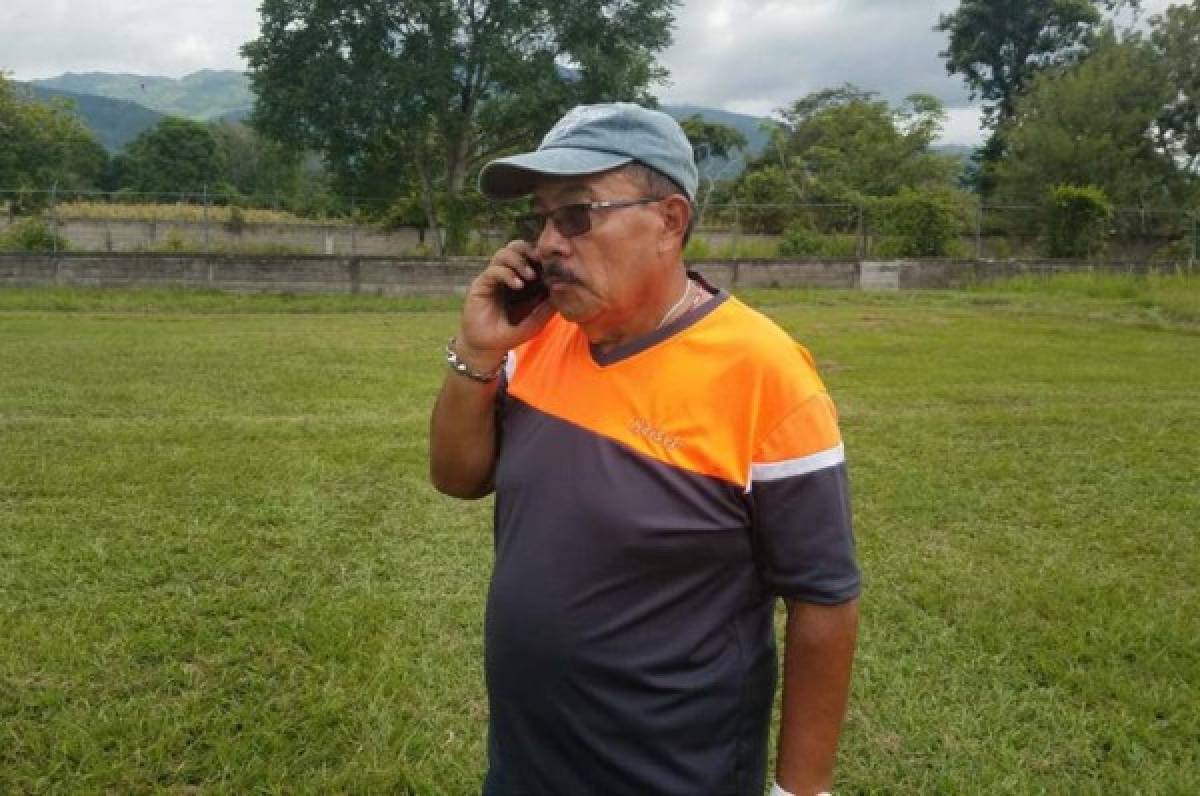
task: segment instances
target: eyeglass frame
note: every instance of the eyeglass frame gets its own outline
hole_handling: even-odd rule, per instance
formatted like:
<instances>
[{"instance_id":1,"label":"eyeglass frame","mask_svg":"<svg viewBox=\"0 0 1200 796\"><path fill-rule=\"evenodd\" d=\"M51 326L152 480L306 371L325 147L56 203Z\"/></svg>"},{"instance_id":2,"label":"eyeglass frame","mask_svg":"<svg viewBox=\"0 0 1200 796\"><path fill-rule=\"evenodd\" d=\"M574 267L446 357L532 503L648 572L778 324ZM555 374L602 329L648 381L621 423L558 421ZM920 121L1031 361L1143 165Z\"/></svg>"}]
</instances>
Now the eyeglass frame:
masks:
<instances>
[{"instance_id":1,"label":"eyeglass frame","mask_svg":"<svg viewBox=\"0 0 1200 796\"><path fill-rule=\"evenodd\" d=\"M545 230L547 222L553 222L557 232L567 238L574 238L589 233L592 228L591 212L597 210L626 208L659 202L670 197L642 197L637 199L621 200L611 200L570 203L562 205L545 213L533 212L521 215L516 220L516 226L523 240L534 244ZM572 232L564 228L559 219L565 211L580 214L582 228ZM536 234L525 235L526 228L531 231L536 229ZM578 225L568 225L572 228Z\"/></svg>"}]
</instances>

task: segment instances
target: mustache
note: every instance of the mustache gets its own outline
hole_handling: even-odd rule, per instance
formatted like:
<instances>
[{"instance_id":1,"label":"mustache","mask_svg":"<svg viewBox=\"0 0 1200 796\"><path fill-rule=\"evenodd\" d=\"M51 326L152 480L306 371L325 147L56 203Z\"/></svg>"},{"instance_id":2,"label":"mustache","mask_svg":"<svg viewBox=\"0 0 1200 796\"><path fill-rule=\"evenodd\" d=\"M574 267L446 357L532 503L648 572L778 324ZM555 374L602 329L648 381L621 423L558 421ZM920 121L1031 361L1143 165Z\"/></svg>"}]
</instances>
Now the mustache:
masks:
<instances>
[{"instance_id":1,"label":"mustache","mask_svg":"<svg viewBox=\"0 0 1200 796\"><path fill-rule=\"evenodd\" d=\"M582 280L561 265L560 261L555 260L550 260L542 262L543 270L543 278L548 281L554 281L562 283L577 284L581 284Z\"/></svg>"}]
</instances>

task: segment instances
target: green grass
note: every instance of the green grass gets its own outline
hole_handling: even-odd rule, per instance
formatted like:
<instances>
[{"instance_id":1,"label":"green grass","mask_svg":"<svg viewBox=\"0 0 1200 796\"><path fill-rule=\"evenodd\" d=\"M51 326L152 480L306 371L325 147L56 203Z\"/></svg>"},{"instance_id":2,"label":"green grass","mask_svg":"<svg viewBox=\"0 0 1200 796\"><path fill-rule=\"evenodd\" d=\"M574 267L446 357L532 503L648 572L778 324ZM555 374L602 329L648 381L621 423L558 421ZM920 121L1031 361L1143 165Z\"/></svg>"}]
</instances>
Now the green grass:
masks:
<instances>
[{"instance_id":1,"label":"green grass","mask_svg":"<svg viewBox=\"0 0 1200 796\"><path fill-rule=\"evenodd\" d=\"M489 502L463 503L438 496L425 482L427 414L443 371L439 349L456 324L456 303L350 297L227 296L178 292L0 291L0 752L1 793L476 793L483 766L486 713L480 658L482 608L491 554ZM866 577L860 654L838 776L840 793L1200 793L1200 501L1195 457L1200 445L1200 341L1195 280L1121 292L1013 284L966 292L878 294L778 290L747 295L813 350L840 408L851 465L860 553Z\"/></svg>"}]
</instances>

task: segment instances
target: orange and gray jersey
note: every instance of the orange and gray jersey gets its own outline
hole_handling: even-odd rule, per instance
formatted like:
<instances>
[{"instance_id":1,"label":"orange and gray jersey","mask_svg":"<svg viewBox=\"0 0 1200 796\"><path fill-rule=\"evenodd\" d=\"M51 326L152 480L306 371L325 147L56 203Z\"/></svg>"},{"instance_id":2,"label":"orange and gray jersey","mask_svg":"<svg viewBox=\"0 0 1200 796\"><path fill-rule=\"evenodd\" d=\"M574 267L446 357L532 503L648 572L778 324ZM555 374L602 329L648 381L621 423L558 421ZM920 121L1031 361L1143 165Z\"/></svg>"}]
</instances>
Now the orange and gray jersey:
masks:
<instances>
[{"instance_id":1,"label":"orange and gray jersey","mask_svg":"<svg viewBox=\"0 0 1200 796\"><path fill-rule=\"evenodd\" d=\"M487 793L762 794L776 666L772 617L775 596L827 605L845 602L859 593L843 447L833 406L807 352L772 322L723 292L646 339L602 354L591 346L578 327L557 317L535 338L512 353L498 405L501 449L496 471L495 564L487 605L485 662L491 710Z\"/></svg>"}]
</instances>

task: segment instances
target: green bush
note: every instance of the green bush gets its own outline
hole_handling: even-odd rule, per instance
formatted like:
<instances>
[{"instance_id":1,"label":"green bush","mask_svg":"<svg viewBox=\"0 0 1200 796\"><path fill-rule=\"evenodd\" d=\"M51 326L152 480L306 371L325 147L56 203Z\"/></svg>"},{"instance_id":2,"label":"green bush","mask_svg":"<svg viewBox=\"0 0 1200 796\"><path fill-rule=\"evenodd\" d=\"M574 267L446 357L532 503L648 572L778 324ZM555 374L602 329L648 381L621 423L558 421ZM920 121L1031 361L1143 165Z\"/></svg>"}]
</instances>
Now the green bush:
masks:
<instances>
[{"instance_id":1,"label":"green bush","mask_svg":"<svg viewBox=\"0 0 1200 796\"><path fill-rule=\"evenodd\" d=\"M857 255L857 236L848 234L837 234L821 233L804 224L794 224L787 229L779 246L779 255L783 257L853 257Z\"/></svg>"},{"instance_id":2,"label":"green bush","mask_svg":"<svg viewBox=\"0 0 1200 796\"><path fill-rule=\"evenodd\" d=\"M956 242L963 224L965 209L961 201L953 194L943 191L917 191L906 189L897 195L874 200L870 207L872 228L883 237L873 249L877 255L905 257L938 257L953 254Z\"/></svg>"},{"instance_id":3,"label":"green bush","mask_svg":"<svg viewBox=\"0 0 1200 796\"><path fill-rule=\"evenodd\" d=\"M826 245L825 236L810 228L802 225L792 225L785 230L784 235L779 247L779 255L788 257L820 256L826 254Z\"/></svg>"},{"instance_id":4,"label":"green bush","mask_svg":"<svg viewBox=\"0 0 1200 796\"><path fill-rule=\"evenodd\" d=\"M707 240L697 236L693 236L689 241L684 251L683 256L686 261L693 261L709 259L711 256L711 248Z\"/></svg>"},{"instance_id":5,"label":"green bush","mask_svg":"<svg viewBox=\"0 0 1200 796\"><path fill-rule=\"evenodd\" d=\"M1051 191L1046 205L1046 239L1048 256L1058 258L1089 258L1101 251L1107 231L1108 221L1113 217L1114 207L1101 188L1092 186L1060 185Z\"/></svg>"},{"instance_id":6,"label":"green bush","mask_svg":"<svg viewBox=\"0 0 1200 796\"><path fill-rule=\"evenodd\" d=\"M791 205L796 201L788 176L779 168L772 166L749 172L743 176L739 193L738 219L743 230L747 232L773 234L780 234L794 218L796 211Z\"/></svg>"},{"instance_id":7,"label":"green bush","mask_svg":"<svg viewBox=\"0 0 1200 796\"><path fill-rule=\"evenodd\" d=\"M19 220L12 224L4 234L0 234L0 251L46 252L61 251L68 249L68 240L55 232L47 222L40 218L33 217Z\"/></svg>"}]
</instances>

